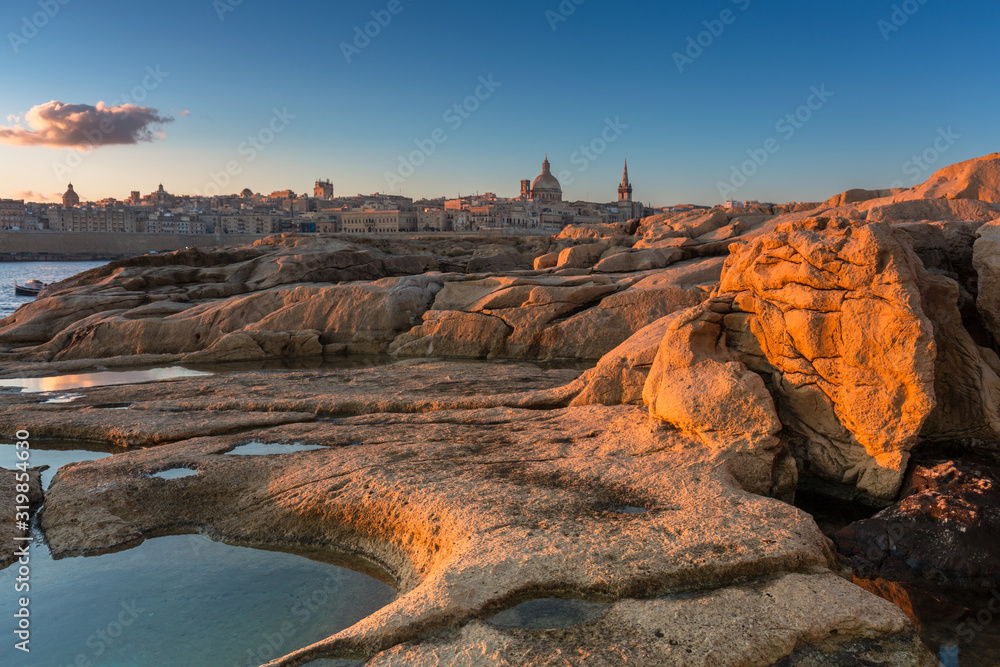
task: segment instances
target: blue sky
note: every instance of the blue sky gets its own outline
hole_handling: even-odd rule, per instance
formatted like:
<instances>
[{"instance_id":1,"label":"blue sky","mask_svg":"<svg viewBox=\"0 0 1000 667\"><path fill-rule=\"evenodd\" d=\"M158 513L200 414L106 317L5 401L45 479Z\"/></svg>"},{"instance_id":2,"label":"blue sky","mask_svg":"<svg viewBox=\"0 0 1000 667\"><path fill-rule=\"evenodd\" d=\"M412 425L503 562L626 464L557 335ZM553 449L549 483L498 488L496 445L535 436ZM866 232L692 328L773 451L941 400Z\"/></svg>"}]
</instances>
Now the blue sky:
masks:
<instances>
[{"instance_id":1,"label":"blue sky","mask_svg":"<svg viewBox=\"0 0 1000 667\"><path fill-rule=\"evenodd\" d=\"M126 95L174 120L157 128L166 138L79 153L73 148L0 144L0 196L61 192L70 180L87 200L153 191L161 181L172 193L253 190L309 191L316 177L332 178L338 194L397 192L416 197L488 192L515 197L521 178L535 178L547 152L568 199L614 200L624 158L628 158L636 198L654 205L719 202L723 194L769 201L819 200L851 187L911 186L947 164L1000 150L1000 126L996 122L999 7L987 2L853 0L824 3L748 0L716 0L694 3L595 0L475 2L400 0L283 3L249 0L180 0L158 4L97 0L42 0L54 15L34 34L24 26L40 9L39 0L7 0L0 8L0 123L12 127L30 108L50 102L110 106ZM373 18L372 11L392 18L367 45L345 56L344 49ZM801 120L778 124L790 112ZM911 160L926 152L931 164Z\"/></svg>"}]
</instances>

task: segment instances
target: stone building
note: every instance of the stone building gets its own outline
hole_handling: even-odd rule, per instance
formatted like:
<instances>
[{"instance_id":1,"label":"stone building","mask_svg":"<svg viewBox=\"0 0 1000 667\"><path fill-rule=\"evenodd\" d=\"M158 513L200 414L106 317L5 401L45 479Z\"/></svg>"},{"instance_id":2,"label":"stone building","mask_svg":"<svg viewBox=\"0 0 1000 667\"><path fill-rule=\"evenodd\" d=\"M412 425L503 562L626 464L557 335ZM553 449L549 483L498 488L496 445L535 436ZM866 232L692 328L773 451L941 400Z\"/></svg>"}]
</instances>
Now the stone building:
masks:
<instances>
[{"instance_id":1,"label":"stone building","mask_svg":"<svg viewBox=\"0 0 1000 667\"><path fill-rule=\"evenodd\" d=\"M419 214L415 211L371 209L349 211L342 213L342 229L345 234L374 234L418 231Z\"/></svg>"},{"instance_id":2,"label":"stone building","mask_svg":"<svg viewBox=\"0 0 1000 667\"><path fill-rule=\"evenodd\" d=\"M24 200L16 200L0 199L0 228L5 229L16 228L21 229L25 229L26 211Z\"/></svg>"},{"instance_id":3,"label":"stone building","mask_svg":"<svg viewBox=\"0 0 1000 667\"><path fill-rule=\"evenodd\" d=\"M314 187L314 197L322 199L334 199L334 187L332 181L328 180L317 180Z\"/></svg>"},{"instance_id":4,"label":"stone building","mask_svg":"<svg viewBox=\"0 0 1000 667\"><path fill-rule=\"evenodd\" d=\"M70 232L96 232L133 233L138 231L138 215L134 210L126 208L97 208L72 206L74 207L53 207L48 210L49 229Z\"/></svg>"}]
</instances>

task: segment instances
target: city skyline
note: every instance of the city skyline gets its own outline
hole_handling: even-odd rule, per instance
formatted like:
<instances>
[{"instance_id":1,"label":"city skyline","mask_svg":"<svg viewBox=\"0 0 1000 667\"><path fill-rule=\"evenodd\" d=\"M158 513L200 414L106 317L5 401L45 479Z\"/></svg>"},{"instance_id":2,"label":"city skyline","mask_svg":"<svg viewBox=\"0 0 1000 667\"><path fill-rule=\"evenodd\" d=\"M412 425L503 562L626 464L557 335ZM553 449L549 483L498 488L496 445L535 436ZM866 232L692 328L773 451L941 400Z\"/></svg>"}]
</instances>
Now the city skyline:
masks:
<instances>
[{"instance_id":1,"label":"city skyline","mask_svg":"<svg viewBox=\"0 0 1000 667\"><path fill-rule=\"evenodd\" d=\"M977 77L975 63L995 61L997 48L990 32L1000 9L982 1L957 7L931 2L848 2L822 7L734 0L681 8L640 1L627 7L589 0L480 6L448 1L429 8L403 0L284 6L228 0L185 0L159 7L156 25L103 0L84 11L70 0L14 1L0 9L4 95L0 110L0 196L54 202L70 181L92 202L169 182L171 191L193 195L306 188L320 173L344 193L384 192L420 199L487 191L516 198L519 181L536 173L538 157L547 153L569 201L614 201L615 174L627 157L637 195L650 205L717 204L729 198L813 202L861 185L909 187L928 178L939 167L998 150L1000 134L989 113L998 92ZM942 34L962 34L962 40L941 40Z\"/></svg>"}]
</instances>

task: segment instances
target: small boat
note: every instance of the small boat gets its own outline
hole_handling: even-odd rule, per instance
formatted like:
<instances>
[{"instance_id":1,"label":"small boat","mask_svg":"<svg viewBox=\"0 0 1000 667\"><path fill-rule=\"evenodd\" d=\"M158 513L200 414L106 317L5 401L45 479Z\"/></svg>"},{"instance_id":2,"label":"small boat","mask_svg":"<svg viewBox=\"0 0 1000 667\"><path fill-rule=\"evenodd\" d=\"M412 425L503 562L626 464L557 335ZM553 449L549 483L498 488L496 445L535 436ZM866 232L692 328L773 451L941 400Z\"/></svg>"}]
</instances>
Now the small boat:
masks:
<instances>
[{"instance_id":1,"label":"small boat","mask_svg":"<svg viewBox=\"0 0 1000 667\"><path fill-rule=\"evenodd\" d=\"M47 285L41 281L37 280L29 280L23 285L15 284L15 294L18 296L37 296Z\"/></svg>"}]
</instances>

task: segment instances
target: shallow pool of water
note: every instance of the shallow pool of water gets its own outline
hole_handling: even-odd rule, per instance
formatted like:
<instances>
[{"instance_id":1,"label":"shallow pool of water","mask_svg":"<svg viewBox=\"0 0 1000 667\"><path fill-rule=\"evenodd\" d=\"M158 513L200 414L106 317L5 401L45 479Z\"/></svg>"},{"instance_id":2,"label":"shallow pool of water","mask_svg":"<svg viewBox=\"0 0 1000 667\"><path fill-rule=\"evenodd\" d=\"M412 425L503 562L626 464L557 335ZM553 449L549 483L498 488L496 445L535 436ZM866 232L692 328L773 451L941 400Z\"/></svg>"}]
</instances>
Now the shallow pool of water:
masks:
<instances>
[{"instance_id":1,"label":"shallow pool of water","mask_svg":"<svg viewBox=\"0 0 1000 667\"><path fill-rule=\"evenodd\" d=\"M607 603L592 602L574 599L546 598L528 601L495 615L487 620L490 624L505 628L522 628L536 630L562 629L597 620L611 605Z\"/></svg>"},{"instance_id":2,"label":"shallow pool of water","mask_svg":"<svg viewBox=\"0 0 1000 667\"><path fill-rule=\"evenodd\" d=\"M239 446L225 454L229 455L250 456L276 455L307 451L313 451L326 448L320 445L308 445L300 443L290 444L273 444L256 442L252 442L247 444Z\"/></svg>"},{"instance_id":3,"label":"shallow pool of water","mask_svg":"<svg viewBox=\"0 0 1000 667\"><path fill-rule=\"evenodd\" d=\"M77 462L97 460L119 453L129 451L124 448L98 443L88 443L66 440L31 440L29 467L49 466L49 469L42 473L43 488L48 488L50 482L60 467ZM0 442L0 468L14 469L18 462L17 451L13 442L8 443Z\"/></svg>"},{"instance_id":4,"label":"shallow pool of water","mask_svg":"<svg viewBox=\"0 0 1000 667\"><path fill-rule=\"evenodd\" d=\"M228 545L195 535L154 538L131 550L94 557L53 560L40 538L31 545L30 577L31 651L29 656L13 648L10 595L17 575L14 567L0 571L0 590L5 590L0 618L0 665L12 667L56 667L79 664L107 667L254 667L286 653L315 642L348 627L391 602L396 592L388 585L356 571L293 554Z\"/></svg>"},{"instance_id":5,"label":"shallow pool of water","mask_svg":"<svg viewBox=\"0 0 1000 667\"><path fill-rule=\"evenodd\" d=\"M176 468L156 473L151 475L153 477L165 480L172 480L195 476L198 474L197 470L186 468Z\"/></svg>"},{"instance_id":6,"label":"shallow pool of water","mask_svg":"<svg viewBox=\"0 0 1000 667\"><path fill-rule=\"evenodd\" d=\"M62 392L74 389L105 386L135 384L189 377L199 377L212 375L212 373L175 366L142 370L108 371L37 378L17 378L0 380L0 387L19 388L24 393Z\"/></svg>"}]
</instances>

